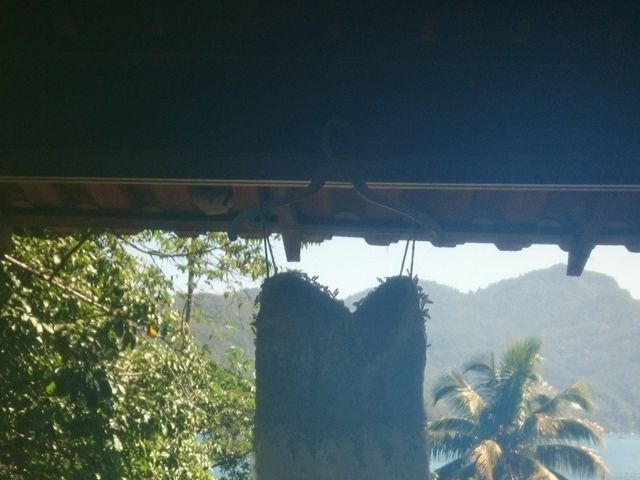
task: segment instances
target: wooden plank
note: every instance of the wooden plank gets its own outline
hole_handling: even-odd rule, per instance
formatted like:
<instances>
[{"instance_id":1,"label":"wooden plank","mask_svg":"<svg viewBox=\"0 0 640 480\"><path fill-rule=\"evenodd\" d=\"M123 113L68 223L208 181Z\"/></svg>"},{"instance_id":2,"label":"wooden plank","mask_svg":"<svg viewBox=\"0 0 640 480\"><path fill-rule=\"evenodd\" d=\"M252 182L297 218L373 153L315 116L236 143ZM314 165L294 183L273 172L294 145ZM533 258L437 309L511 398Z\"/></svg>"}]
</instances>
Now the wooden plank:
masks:
<instances>
[{"instance_id":1,"label":"wooden plank","mask_svg":"<svg viewBox=\"0 0 640 480\"><path fill-rule=\"evenodd\" d=\"M74 183L63 184L53 184L54 188L59 192L63 199L63 204L68 207L76 208L86 210L96 210L99 206L85 185Z\"/></svg>"},{"instance_id":2,"label":"wooden plank","mask_svg":"<svg viewBox=\"0 0 640 480\"><path fill-rule=\"evenodd\" d=\"M97 205L102 209L111 210L125 210L129 205L120 185L116 183L99 183L87 182L82 184L85 186Z\"/></svg>"},{"instance_id":3,"label":"wooden plank","mask_svg":"<svg viewBox=\"0 0 640 480\"><path fill-rule=\"evenodd\" d=\"M23 191L17 183L7 182L2 182L0 185L0 205L15 208L33 207L33 205L26 197Z\"/></svg>"},{"instance_id":4,"label":"wooden plank","mask_svg":"<svg viewBox=\"0 0 640 480\"><path fill-rule=\"evenodd\" d=\"M140 185L123 185L121 188L127 201L127 210L154 213L165 211L159 203L153 190Z\"/></svg>"},{"instance_id":5,"label":"wooden plank","mask_svg":"<svg viewBox=\"0 0 640 480\"><path fill-rule=\"evenodd\" d=\"M27 200L36 207L44 207L49 208L62 207L64 204L64 199L60 193L53 184L46 182L21 182L19 186Z\"/></svg>"},{"instance_id":6,"label":"wooden plank","mask_svg":"<svg viewBox=\"0 0 640 480\"><path fill-rule=\"evenodd\" d=\"M6 222L15 226L41 226L46 225L52 228L89 228L121 230L126 229L157 229L171 231L185 231L189 232L218 231L223 232L228 230L232 217L222 218L203 215L169 213L101 211L89 212L52 209L6 209L3 213ZM555 244L568 248L575 240L575 230L561 226L549 226L545 228L535 225L522 226L476 225L442 223L443 243L448 244L509 242L514 243ZM381 235L397 240L404 240L411 237L412 231L403 223L371 220L358 222L344 222L301 219L297 224L285 225L268 218L266 225L267 231L282 233L296 232L301 234L306 241L310 238L331 238L331 236L374 237ZM640 237L640 229L602 229L595 238L597 245L635 245ZM262 227L258 225L254 228L245 225L240 231L241 235L261 236ZM432 239L430 232L416 231L415 238L421 241Z\"/></svg>"}]
</instances>

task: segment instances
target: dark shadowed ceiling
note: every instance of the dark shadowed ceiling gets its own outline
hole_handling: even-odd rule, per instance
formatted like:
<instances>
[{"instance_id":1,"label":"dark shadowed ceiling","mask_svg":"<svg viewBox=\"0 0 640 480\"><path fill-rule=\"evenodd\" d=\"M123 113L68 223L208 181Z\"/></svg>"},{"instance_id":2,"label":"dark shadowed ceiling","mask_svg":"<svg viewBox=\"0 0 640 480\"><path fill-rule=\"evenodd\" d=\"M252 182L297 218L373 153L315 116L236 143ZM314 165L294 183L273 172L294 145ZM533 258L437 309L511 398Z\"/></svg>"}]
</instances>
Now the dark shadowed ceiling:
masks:
<instances>
[{"instance_id":1,"label":"dark shadowed ceiling","mask_svg":"<svg viewBox=\"0 0 640 480\"><path fill-rule=\"evenodd\" d=\"M334 235L360 236L375 244L415 237L446 247L468 242L491 242L504 249L518 249L534 243L558 244L570 253L569 273L579 275L594 244L612 244L640 251L640 5L636 2L432 2L176 2L0 1L0 222L8 229L27 225L49 226L63 232L88 226L130 233L144 228L162 228L190 234L206 230L235 231L244 236L260 236L263 227L284 233L290 258L298 257L300 241L327 239ZM295 199L311 181L323 186L313 196L267 211L263 225L246 212L262 205L283 205L278 199ZM365 200L352 186L367 185L374 203Z\"/></svg>"}]
</instances>

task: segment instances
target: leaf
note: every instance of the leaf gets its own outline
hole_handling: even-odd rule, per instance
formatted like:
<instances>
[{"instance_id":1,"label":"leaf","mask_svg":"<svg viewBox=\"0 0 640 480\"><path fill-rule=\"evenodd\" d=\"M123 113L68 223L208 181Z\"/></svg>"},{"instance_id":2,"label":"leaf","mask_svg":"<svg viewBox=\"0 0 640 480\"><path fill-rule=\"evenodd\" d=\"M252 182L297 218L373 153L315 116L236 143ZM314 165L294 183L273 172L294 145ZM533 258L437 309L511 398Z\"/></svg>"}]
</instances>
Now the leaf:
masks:
<instances>
[{"instance_id":1,"label":"leaf","mask_svg":"<svg viewBox=\"0 0 640 480\"><path fill-rule=\"evenodd\" d=\"M479 478L483 480L493 480L495 471L498 463L502 455L502 449L494 440L484 440L473 447L469 453L469 457Z\"/></svg>"},{"instance_id":2,"label":"leaf","mask_svg":"<svg viewBox=\"0 0 640 480\"><path fill-rule=\"evenodd\" d=\"M434 405L441 401L445 403L447 407L451 409L454 414L459 415L473 419L478 419L485 406L485 402L481 395L471 386L463 375L459 372L455 370L442 376L434 389Z\"/></svg>"},{"instance_id":3,"label":"leaf","mask_svg":"<svg viewBox=\"0 0 640 480\"><path fill-rule=\"evenodd\" d=\"M553 445L542 445L538 447L536 453L543 463L555 469L568 469L581 476L606 476L610 473L603 459L595 450L587 447L559 444Z\"/></svg>"},{"instance_id":4,"label":"leaf","mask_svg":"<svg viewBox=\"0 0 640 480\"><path fill-rule=\"evenodd\" d=\"M118 452L122 452L123 450L123 446L121 441L118 436L114 434L112 438L114 449L114 450Z\"/></svg>"}]
</instances>

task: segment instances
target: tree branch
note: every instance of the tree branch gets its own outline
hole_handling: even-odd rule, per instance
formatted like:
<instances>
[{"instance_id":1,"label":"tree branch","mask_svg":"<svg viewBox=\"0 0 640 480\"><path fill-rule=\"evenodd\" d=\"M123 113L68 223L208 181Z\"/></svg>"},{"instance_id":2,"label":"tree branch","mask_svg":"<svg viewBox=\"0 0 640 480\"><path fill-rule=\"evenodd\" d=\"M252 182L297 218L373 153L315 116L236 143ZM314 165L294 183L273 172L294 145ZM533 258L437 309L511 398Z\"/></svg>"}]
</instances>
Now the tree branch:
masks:
<instances>
[{"instance_id":1,"label":"tree branch","mask_svg":"<svg viewBox=\"0 0 640 480\"><path fill-rule=\"evenodd\" d=\"M56 279L51 277L53 275L43 273L28 265L16 259L9 255L5 254L4 259L7 263L38 278L75 297L99 309L108 314L111 314L110 309L103 305L97 302L81 292L71 287L65 285Z\"/></svg>"}]
</instances>

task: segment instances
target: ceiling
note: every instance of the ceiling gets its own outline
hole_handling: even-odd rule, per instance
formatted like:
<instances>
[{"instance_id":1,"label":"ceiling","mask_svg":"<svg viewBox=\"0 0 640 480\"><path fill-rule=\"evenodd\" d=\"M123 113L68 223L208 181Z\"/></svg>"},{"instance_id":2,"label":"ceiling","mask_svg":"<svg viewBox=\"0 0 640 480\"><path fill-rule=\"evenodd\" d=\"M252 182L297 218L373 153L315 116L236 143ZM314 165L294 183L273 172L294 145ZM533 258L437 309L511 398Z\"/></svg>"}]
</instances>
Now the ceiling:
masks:
<instances>
[{"instance_id":1,"label":"ceiling","mask_svg":"<svg viewBox=\"0 0 640 480\"><path fill-rule=\"evenodd\" d=\"M158 227L187 235L212 229L258 238L264 230L283 233L289 259L298 258L300 241L320 241L336 235L358 236L378 245L413 237L446 247L468 242L494 243L501 249L519 249L535 243L556 244L569 252L568 274L580 274L594 245L623 245L632 251L640 250L640 5L636 2L528 2L522 5L473 1L431 2L278 2L278 7L257 1L213 2L130 2L8 1L0 3L0 226L5 232L23 226L47 226L63 233L92 226L124 233ZM257 207L270 207L260 221Z\"/></svg>"},{"instance_id":2,"label":"ceiling","mask_svg":"<svg viewBox=\"0 0 640 480\"><path fill-rule=\"evenodd\" d=\"M568 274L580 274L594 245L624 245L632 252L640 252L640 190L599 191L590 189L487 187L479 188L424 187L418 188L369 188L374 204L362 197L349 184L330 184L308 197L302 195L307 189L303 187L240 185L224 186L177 183L127 183L21 181L0 183L0 202L3 220L14 227L45 225L63 234L85 228L109 229L117 233L132 234L145 229L162 229L192 236L207 231L226 231L250 238L261 238L264 230L282 233L288 260L299 260L301 242L321 242L336 236L362 237L370 244L383 245L409 238L431 241L435 246L450 247L470 242L493 243L501 250L518 250L535 244L555 244L569 252ZM242 221L233 220L243 213ZM263 218L259 208L265 206ZM306 198L293 202L297 196Z\"/></svg>"}]
</instances>

